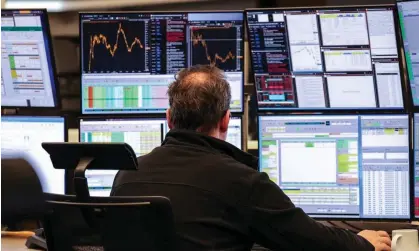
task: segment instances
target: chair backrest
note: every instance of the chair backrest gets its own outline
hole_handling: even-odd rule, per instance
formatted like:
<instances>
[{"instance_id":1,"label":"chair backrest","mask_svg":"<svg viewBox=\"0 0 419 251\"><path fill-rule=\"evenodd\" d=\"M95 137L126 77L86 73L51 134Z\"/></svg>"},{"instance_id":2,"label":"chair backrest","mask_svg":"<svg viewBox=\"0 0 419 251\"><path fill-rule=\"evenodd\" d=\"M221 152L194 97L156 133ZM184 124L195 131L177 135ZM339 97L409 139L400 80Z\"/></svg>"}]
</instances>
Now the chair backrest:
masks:
<instances>
[{"instance_id":1,"label":"chair backrest","mask_svg":"<svg viewBox=\"0 0 419 251\"><path fill-rule=\"evenodd\" d=\"M175 243L175 232L172 211L169 199L162 197L92 197L88 203L80 203L75 196L63 195L47 195L47 205L48 209L44 222L44 226L47 243L49 251L91 251L102 250L106 251L127 250L140 250L165 251L176 250ZM86 222L86 209L88 216L89 222Z\"/></svg>"},{"instance_id":2,"label":"chair backrest","mask_svg":"<svg viewBox=\"0 0 419 251\"><path fill-rule=\"evenodd\" d=\"M1 218L2 224L13 224L21 220L34 219L42 219L45 208L45 204L44 195L41 183L36 173L30 164L24 159L9 158L11 159L1 159L1 199L2 207Z\"/></svg>"}]
</instances>

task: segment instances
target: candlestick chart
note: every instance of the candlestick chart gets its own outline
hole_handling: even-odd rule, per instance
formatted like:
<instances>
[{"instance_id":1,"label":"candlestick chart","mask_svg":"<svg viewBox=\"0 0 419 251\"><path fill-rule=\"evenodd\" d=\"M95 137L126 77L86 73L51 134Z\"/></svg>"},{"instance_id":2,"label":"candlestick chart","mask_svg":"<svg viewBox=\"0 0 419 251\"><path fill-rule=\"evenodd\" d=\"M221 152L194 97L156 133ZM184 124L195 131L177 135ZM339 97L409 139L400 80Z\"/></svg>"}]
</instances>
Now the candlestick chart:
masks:
<instances>
[{"instance_id":1,"label":"candlestick chart","mask_svg":"<svg viewBox=\"0 0 419 251\"><path fill-rule=\"evenodd\" d=\"M83 48L88 51L83 52L83 71L86 73L116 72L123 73L146 72L146 58L145 23L141 21L122 21L112 22L108 21L106 22L89 22L83 23Z\"/></svg>"}]
</instances>

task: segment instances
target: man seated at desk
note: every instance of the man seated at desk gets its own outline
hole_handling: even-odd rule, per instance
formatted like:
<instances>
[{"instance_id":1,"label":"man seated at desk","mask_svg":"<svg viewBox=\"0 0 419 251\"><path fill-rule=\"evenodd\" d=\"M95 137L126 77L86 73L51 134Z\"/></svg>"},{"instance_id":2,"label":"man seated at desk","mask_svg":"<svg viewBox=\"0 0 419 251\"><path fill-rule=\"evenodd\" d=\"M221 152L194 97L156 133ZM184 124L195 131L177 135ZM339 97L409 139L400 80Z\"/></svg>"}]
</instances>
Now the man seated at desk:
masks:
<instances>
[{"instance_id":1,"label":"man seated at desk","mask_svg":"<svg viewBox=\"0 0 419 251\"><path fill-rule=\"evenodd\" d=\"M391 240L386 232L378 231L363 231L356 235L348 231L325 226L312 219L294 205L278 186L269 179L268 175L257 171L258 159L225 142L230 116L229 108L231 96L230 87L221 70L210 66L196 66L181 71L169 88L168 93L170 107L167 111L166 115L170 130L162 145L148 154L138 158L139 168L138 172L120 171L115 179L112 191L113 196L135 196L158 195L168 197L171 201L176 222L177 240L180 250L250 250L253 244L257 243L273 250L383 251L390 251Z\"/></svg>"}]
</instances>

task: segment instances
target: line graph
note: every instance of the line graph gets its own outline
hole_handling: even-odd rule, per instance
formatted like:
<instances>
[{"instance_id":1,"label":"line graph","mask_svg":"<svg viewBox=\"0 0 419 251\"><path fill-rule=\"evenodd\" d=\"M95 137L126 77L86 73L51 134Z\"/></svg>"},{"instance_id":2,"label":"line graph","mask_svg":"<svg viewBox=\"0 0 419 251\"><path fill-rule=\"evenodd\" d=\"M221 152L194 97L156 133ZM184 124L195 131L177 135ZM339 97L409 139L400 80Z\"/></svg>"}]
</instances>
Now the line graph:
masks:
<instances>
[{"instance_id":1,"label":"line graph","mask_svg":"<svg viewBox=\"0 0 419 251\"><path fill-rule=\"evenodd\" d=\"M292 45L290 48L291 53L292 65L293 71L300 72L321 72L323 69L319 45Z\"/></svg>"},{"instance_id":2,"label":"line graph","mask_svg":"<svg viewBox=\"0 0 419 251\"><path fill-rule=\"evenodd\" d=\"M239 71L241 67L241 61L244 57L241 55L237 55L238 52L237 47L237 31L236 27L191 27L191 53L192 65L203 64L203 65L207 64L214 65L226 71Z\"/></svg>"},{"instance_id":3,"label":"line graph","mask_svg":"<svg viewBox=\"0 0 419 251\"><path fill-rule=\"evenodd\" d=\"M145 40L145 23L141 21L120 21L118 22L88 22L83 24L83 71L88 73L93 72L144 72L146 69L145 49L146 51Z\"/></svg>"}]
</instances>

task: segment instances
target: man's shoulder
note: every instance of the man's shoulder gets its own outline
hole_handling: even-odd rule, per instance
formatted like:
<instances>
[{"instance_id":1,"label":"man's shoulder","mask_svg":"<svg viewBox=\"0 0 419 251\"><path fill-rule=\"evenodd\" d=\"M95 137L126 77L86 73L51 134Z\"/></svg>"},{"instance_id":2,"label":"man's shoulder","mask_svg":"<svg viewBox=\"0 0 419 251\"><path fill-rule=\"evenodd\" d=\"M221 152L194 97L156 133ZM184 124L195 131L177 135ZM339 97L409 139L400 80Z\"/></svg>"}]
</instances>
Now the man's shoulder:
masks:
<instances>
[{"instance_id":1,"label":"man's shoulder","mask_svg":"<svg viewBox=\"0 0 419 251\"><path fill-rule=\"evenodd\" d=\"M250 174L259 172L257 170L224 153L216 152L198 148L189 148L170 146L161 146L156 148L148 154L138 157L139 166L143 165L147 166L154 163L177 162L177 161L182 162L186 160L190 160L190 162L186 164L195 165L199 163L198 168L205 168L211 165L211 171L215 172L218 168L224 171L228 170L233 170L245 172Z\"/></svg>"}]
</instances>

